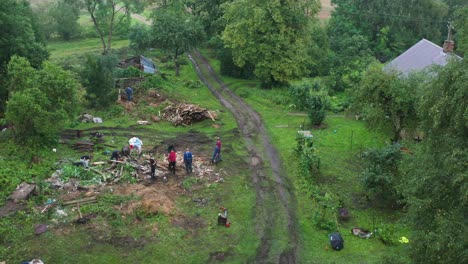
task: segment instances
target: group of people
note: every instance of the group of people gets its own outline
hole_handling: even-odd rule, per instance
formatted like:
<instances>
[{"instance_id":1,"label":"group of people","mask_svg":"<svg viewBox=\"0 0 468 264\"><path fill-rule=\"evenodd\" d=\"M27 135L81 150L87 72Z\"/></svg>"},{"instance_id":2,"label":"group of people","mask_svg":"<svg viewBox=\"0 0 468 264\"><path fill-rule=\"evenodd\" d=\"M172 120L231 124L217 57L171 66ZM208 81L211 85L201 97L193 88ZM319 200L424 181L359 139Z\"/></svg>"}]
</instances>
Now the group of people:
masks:
<instances>
[{"instance_id":1,"label":"group of people","mask_svg":"<svg viewBox=\"0 0 468 264\"><path fill-rule=\"evenodd\" d=\"M177 156L176 151L173 145L168 146L168 152L167 159L169 164L168 168L171 173L175 175ZM186 148L183 158L185 169L187 174L191 174L193 171L193 167L192 163L193 159L193 155L189 148ZM211 161L212 165L222 161L221 156L221 147L222 143L218 136L217 139L213 155ZM112 160L119 160L123 156L129 156L131 150L129 146L124 146L121 151L117 150L113 151L110 158ZM151 179L154 180L156 179L156 167L157 163L154 157L152 155L149 160L151 171ZM138 138L137 150L140 155L141 149L142 142ZM133 137L131 140L133 144L135 141ZM163 178L166 180L166 177Z\"/></svg>"}]
</instances>

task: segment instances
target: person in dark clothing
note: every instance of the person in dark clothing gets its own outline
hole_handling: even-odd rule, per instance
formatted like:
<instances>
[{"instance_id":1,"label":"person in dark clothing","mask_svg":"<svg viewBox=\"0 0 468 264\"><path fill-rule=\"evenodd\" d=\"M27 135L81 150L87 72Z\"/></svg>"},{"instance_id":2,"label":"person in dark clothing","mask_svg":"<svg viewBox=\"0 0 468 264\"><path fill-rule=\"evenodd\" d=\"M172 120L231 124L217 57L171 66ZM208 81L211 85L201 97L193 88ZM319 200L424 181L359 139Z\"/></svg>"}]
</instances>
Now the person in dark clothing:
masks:
<instances>
[{"instance_id":1,"label":"person in dark clothing","mask_svg":"<svg viewBox=\"0 0 468 264\"><path fill-rule=\"evenodd\" d=\"M220 137L217 137L217 139L216 146L217 146L219 150L218 159L220 161L222 161L221 154L221 147L222 143L221 142Z\"/></svg>"},{"instance_id":2,"label":"person in dark clothing","mask_svg":"<svg viewBox=\"0 0 468 264\"><path fill-rule=\"evenodd\" d=\"M130 86L126 88L125 91L127 95L127 101L132 101L133 90Z\"/></svg>"},{"instance_id":3,"label":"person in dark clothing","mask_svg":"<svg viewBox=\"0 0 468 264\"><path fill-rule=\"evenodd\" d=\"M149 163L150 161L151 175L151 179L154 180L156 179L156 174L155 176L156 168L156 162L154 158L152 157L150 157Z\"/></svg>"},{"instance_id":4,"label":"person in dark clothing","mask_svg":"<svg viewBox=\"0 0 468 264\"><path fill-rule=\"evenodd\" d=\"M184 161L187 174L193 173L192 172L192 154L189 149L190 148L187 148L185 153L184 154Z\"/></svg>"},{"instance_id":5,"label":"person in dark clothing","mask_svg":"<svg viewBox=\"0 0 468 264\"><path fill-rule=\"evenodd\" d=\"M127 145L123 147L122 148L122 153L121 151L122 156L128 157L130 155L130 151L131 151L129 146Z\"/></svg>"},{"instance_id":6,"label":"person in dark clothing","mask_svg":"<svg viewBox=\"0 0 468 264\"><path fill-rule=\"evenodd\" d=\"M114 150L112 153L110 160L119 160L120 158L120 151L118 150Z\"/></svg>"},{"instance_id":7,"label":"person in dark clothing","mask_svg":"<svg viewBox=\"0 0 468 264\"><path fill-rule=\"evenodd\" d=\"M175 152L175 148L174 145L169 145L167 149L168 153L170 153L173 149Z\"/></svg>"},{"instance_id":8,"label":"person in dark clothing","mask_svg":"<svg viewBox=\"0 0 468 264\"><path fill-rule=\"evenodd\" d=\"M220 160L220 151L218 147L219 146L215 146L214 152L212 158L212 164L215 164L219 162Z\"/></svg>"},{"instance_id":9,"label":"person in dark clothing","mask_svg":"<svg viewBox=\"0 0 468 264\"><path fill-rule=\"evenodd\" d=\"M169 166L169 171L170 171L175 175L176 158L176 154L174 150L171 150L171 151L168 156Z\"/></svg>"},{"instance_id":10,"label":"person in dark clothing","mask_svg":"<svg viewBox=\"0 0 468 264\"><path fill-rule=\"evenodd\" d=\"M89 162L92 157L93 156L87 155L85 155L80 158L80 162L78 163L81 163L87 170L89 167Z\"/></svg>"}]
</instances>

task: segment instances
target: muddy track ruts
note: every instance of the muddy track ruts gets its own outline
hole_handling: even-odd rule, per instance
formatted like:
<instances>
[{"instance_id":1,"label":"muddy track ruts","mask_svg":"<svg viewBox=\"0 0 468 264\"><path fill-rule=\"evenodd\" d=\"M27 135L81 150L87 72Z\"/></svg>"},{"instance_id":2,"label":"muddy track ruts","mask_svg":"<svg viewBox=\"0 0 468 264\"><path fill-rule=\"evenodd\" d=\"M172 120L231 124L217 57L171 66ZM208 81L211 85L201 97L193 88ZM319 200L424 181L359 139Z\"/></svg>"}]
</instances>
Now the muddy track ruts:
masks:
<instances>
[{"instance_id":1,"label":"muddy track ruts","mask_svg":"<svg viewBox=\"0 0 468 264\"><path fill-rule=\"evenodd\" d=\"M260 241L254 261L256 263L296 263L298 242L297 234L296 209L296 201L291 184L287 178L278 152L271 142L260 115L227 87L210 65L207 59L198 52L193 52L189 57L193 64L199 77L207 86L216 98L228 109L232 112L237 121L241 135L245 139L250 159L250 166L253 185L256 191L255 220L256 224L255 228Z\"/></svg>"}]
</instances>

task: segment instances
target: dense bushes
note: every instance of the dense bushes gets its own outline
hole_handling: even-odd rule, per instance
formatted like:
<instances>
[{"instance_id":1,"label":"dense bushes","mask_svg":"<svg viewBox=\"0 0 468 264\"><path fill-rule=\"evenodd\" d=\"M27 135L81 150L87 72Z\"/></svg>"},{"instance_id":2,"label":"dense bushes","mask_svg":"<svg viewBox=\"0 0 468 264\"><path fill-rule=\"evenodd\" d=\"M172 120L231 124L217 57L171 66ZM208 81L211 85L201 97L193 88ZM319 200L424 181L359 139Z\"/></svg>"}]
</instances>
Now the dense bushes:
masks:
<instances>
[{"instance_id":1,"label":"dense bushes","mask_svg":"<svg viewBox=\"0 0 468 264\"><path fill-rule=\"evenodd\" d=\"M104 55L99 57L87 56L86 68L83 73L83 81L85 85L87 93L86 97L89 102L91 107L106 107L116 100L117 96L117 91L115 88L114 77L113 75L114 67L117 61L117 57L110 55Z\"/></svg>"},{"instance_id":2,"label":"dense bushes","mask_svg":"<svg viewBox=\"0 0 468 264\"><path fill-rule=\"evenodd\" d=\"M44 62L41 70L37 70L31 67L28 61L24 58L14 56L8 65L9 92L10 94L5 114L6 120L13 125L13 131L16 142L35 146L55 142L57 134L75 116L77 107L77 92L79 85L72 74L49 62Z\"/></svg>"},{"instance_id":3,"label":"dense bushes","mask_svg":"<svg viewBox=\"0 0 468 264\"><path fill-rule=\"evenodd\" d=\"M365 158L366 162L366 168L362 176L364 186L374 199L386 205L396 205L400 197L398 196L397 187L400 181L399 176L399 164L402 156L399 144L394 144L381 149L372 149L368 151Z\"/></svg>"},{"instance_id":4,"label":"dense bushes","mask_svg":"<svg viewBox=\"0 0 468 264\"><path fill-rule=\"evenodd\" d=\"M330 102L328 94L326 90L322 86L319 81L310 82L305 81L297 83L290 86L289 89L290 94L294 101L297 109L307 111L308 116L311 123L315 126L319 126L324 120L326 115L326 110L330 107Z\"/></svg>"}]
</instances>

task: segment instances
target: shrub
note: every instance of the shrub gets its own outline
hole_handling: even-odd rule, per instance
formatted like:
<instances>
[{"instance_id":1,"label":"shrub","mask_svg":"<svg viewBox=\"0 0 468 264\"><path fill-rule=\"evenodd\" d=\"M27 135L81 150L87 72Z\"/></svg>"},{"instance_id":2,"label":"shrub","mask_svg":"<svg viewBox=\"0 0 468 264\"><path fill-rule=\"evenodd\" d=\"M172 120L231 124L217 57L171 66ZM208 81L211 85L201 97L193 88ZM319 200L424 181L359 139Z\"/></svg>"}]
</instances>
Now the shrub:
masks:
<instances>
[{"instance_id":1,"label":"shrub","mask_svg":"<svg viewBox=\"0 0 468 264\"><path fill-rule=\"evenodd\" d=\"M315 149L313 139L309 137L305 137L299 134L296 138L297 145L296 146L296 152L299 156L298 169L298 174L306 177L311 178L318 175L318 166L319 157L315 153Z\"/></svg>"},{"instance_id":2,"label":"shrub","mask_svg":"<svg viewBox=\"0 0 468 264\"><path fill-rule=\"evenodd\" d=\"M193 89L197 89L202 87L204 85L198 80L187 80L189 81L184 81L184 85L189 88Z\"/></svg>"},{"instance_id":3,"label":"shrub","mask_svg":"<svg viewBox=\"0 0 468 264\"><path fill-rule=\"evenodd\" d=\"M139 77L143 74L140 70L133 66L130 66L124 69L118 68L114 71L114 76L117 78L126 78Z\"/></svg>"},{"instance_id":4,"label":"shrub","mask_svg":"<svg viewBox=\"0 0 468 264\"><path fill-rule=\"evenodd\" d=\"M325 118L326 114L326 109L328 109L330 104L329 99L328 93L323 87L319 79L312 81L302 81L294 84L289 87L289 93L292 98L297 109L307 111L309 119L312 124L317 126L321 124Z\"/></svg>"},{"instance_id":5,"label":"shrub","mask_svg":"<svg viewBox=\"0 0 468 264\"><path fill-rule=\"evenodd\" d=\"M250 97L251 93L248 89L246 89L242 88L238 90L237 94L242 98L246 98Z\"/></svg>"},{"instance_id":6,"label":"shrub","mask_svg":"<svg viewBox=\"0 0 468 264\"><path fill-rule=\"evenodd\" d=\"M320 91L316 91L310 92L308 97L307 98L306 102L307 106L307 112L309 119L312 124L317 126L321 124L324 120L326 116L326 109L328 108L329 104L329 98L326 92L322 90Z\"/></svg>"},{"instance_id":7,"label":"shrub","mask_svg":"<svg viewBox=\"0 0 468 264\"><path fill-rule=\"evenodd\" d=\"M396 189L399 182L399 169L398 167L402 156L400 150L401 146L398 144L394 144L381 149L371 149L366 156L366 168L362 176L364 186L371 194L375 198L382 202L390 203L392 206L397 204L399 197Z\"/></svg>"},{"instance_id":8,"label":"shrub","mask_svg":"<svg viewBox=\"0 0 468 264\"><path fill-rule=\"evenodd\" d=\"M145 91L149 90L150 89L158 88L163 82L163 81L162 77L158 74L151 74L142 82L140 82L137 86L138 90Z\"/></svg>"},{"instance_id":9,"label":"shrub","mask_svg":"<svg viewBox=\"0 0 468 264\"><path fill-rule=\"evenodd\" d=\"M83 74L87 93L86 97L92 107L106 107L113 103L117 97L117 91L114 87L114 79L113 74L114 66L117 61L117 57L110 55L96 57L89 55L87 57L87 62Z\"/></svg>"}]
</instances>

